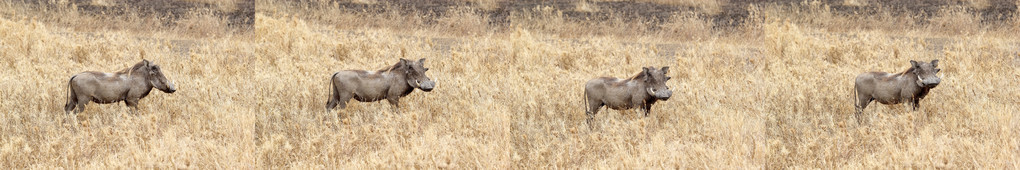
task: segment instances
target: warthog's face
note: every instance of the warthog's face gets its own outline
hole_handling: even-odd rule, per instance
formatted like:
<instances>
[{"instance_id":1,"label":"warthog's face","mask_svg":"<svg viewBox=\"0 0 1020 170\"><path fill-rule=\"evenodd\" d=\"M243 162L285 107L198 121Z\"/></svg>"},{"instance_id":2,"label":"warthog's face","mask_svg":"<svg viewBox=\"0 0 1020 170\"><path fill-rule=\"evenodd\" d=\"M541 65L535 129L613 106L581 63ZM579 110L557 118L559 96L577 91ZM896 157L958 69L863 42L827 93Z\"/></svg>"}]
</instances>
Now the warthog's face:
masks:
<instances>
[{"instance_id":1,"label":"warthog's face","mask_svg":"<svg viewBox=\"0 0 1020 170\"><path fill-rule=\"evenodd\" d=\"M672 96L672 92L666 84L666 81L672 78L666 75L668 72L669 67L662 67L661 69L657 69L654 67L644 67L642 74L645 74L644 79L646 86L645 91L650 95L658 99L663 100L667 100Z\"/></svg>"},{"instance_id":2,"label":"warthog's face","mask_svg":"<svg viewBox=\"0 0 1020 170\"><path fill-rule=\"evenodd\" d=\"M174 93L176 90L173 83L168 81L162 72L159 66L151 62L147 62L148 72L147 79L149 84L163 92L170 93Z\"/></svg>"},{"instance_id":3,"label":"warthog's face","mask_svg":"<svg viewBox=\"0 0 1020 170\"><path fill-rule=\"evenodd\" d=\"M420 60L414 61L403 59L402 58L400 62L404 63L407 81L411 87L420 89L426 92L432 91L435 86L435 82L428 78L425 73L430 69L424 67L423 64L426 58L421 58Z\"/></svg>"},{"instance_id":4,"label":"warthog's face","mask_svg":"<svg viewBox=\"0 0 1020 170\"><path fill-rule=\"evenodd\" d=\"M916 82L918 86L928 88L933 88L937 86L940 82L941 78L936 75L941 69L937 68L938 60L933 60L929 63L921 61L916 61L910 60L913 68L913 73L917 76L918 80Z\"/></svg>"}]
</instances>

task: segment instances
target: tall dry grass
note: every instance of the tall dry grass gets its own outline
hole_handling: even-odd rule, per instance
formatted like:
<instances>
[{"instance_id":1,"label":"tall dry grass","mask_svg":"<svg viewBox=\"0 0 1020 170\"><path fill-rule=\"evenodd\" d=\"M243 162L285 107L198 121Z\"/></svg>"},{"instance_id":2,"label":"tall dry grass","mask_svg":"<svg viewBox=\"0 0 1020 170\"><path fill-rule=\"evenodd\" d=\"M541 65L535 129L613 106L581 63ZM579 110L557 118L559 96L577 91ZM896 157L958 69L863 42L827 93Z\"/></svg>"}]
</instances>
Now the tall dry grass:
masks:
<instances>
[{"instance_id":1,"label":"tall dry grass","mask_svg":"<svg viewBox=\"0 0 1020 170\"><path fill-rule=\"evenodd\" d=\"M274 59L268 72L280 75L261 83L274 86L260 90L270 96L273 110L256 120L261 165L275 167L494 168L647 168L682 167L743 168L1016 168L1020 152L1016 111L1017 91L1017 43L998 22L976 22L973 13L945 10L931 21L947 21L946 26L920 20L920 16L880 12L873 15L852 16L839 13L824 4L807 2L793 5L756 6L746 24L739 29L719 29L701 13L678 13L659 26L636 20L585 21L568 19L559 8L538 7L510 16L510 27L479 26L479 13L454 13L431 25L428 18L415 18L396 27L386 27L391 20L374 20L376 26L338 28L338 21L373 14L337 12L335 16L304 17L310 11L336 12L329 9L295 10L279 5L259 16L262 39L268 40L259 55ZM429 75L440 82L435 92L415 92L403 101L400 113L393 113L387 103L353 103L351 108L324 114L321 108L328 92L325 77L340 69L374 69L391 64L398 58L428 58ZM601 111L592 130L586 125L580 85L588 79L600 76L631 77L641 66L671 66L674 81L669 82L678 96L654 106L652 115L646 118L634 111ZM857 73L869 71L899 72L906 69L910 60L942 60L944 84L935 89L918 111L910 111L903 106L874 104L866 110L865 124L857 124L853 116L852 82ZM465 30L441 28L463 28L487 34L462 34Z\"/></svg>"},{"instance_id":2,"label":"tall dry grass","mask_svg":"<svg viewBox=\"0 0 1020 170\"><path fill-rule=\"evenodd\" d=\"M177 27L163 25L164 19L140 17L136 14L114 15L94 15L66 7L43 10L39 7L2 1L4 16L0 18L0 94L4 99L0 104L0 167L15 169L87 168L92 169L125 168L252 168L255 161L253 118L250 114L254 108L234 106L255 105L253 100L246 100L246 90L258 85L248 82L251 70L248 66L253 56L255 41L242 35L227 35L219 28L212 28L200 38L192 38L191 30L176 31ZM170 94L154 91L140 102L138 114L129 114L124 104L87 104L85 112L72 117L64 113L63 107L67 99L67 83L71 75L86 71L112 72L128 67L143 59L154 61L164 69L163 73L183 90ZM194 24L217 25L220 19L183 19ZM196 14L185 18L200 18L208 16ZM82 123L75 126L73 119Z\"/></svg>"},{"instance_id":3,"label":"tall dry grass","mask_svg":"<svg viewBox=\"0 0 1020 170\"><path fill-rule=\"evenodd\" d=\"M484 8L470 4L448 9L450 15L430 16L418 11L353 12L337 9L339 2L323 1L304 4L286 1L259 0L252 33L229 31L229 26L204 23L221 21L197 11L174 26L145 30L126 27L84 27L81 20L62 19L33 8L8 3L0 15L0 97L0 109L0 167L27 168L83 167L88 168L132 167L151 168L337 168L425 169L672 168L939 168L1014 169L1020 161L1019 87L1020 45L1009 31L1016 30L1019 16L1007 21L980 21L973 10L948 7L933 18L882 11L869 15L846 15L823 3L809 3L749 6L750 16L735 29L719 26L704 12L678 12L662 22L615 15L606 20L578 20L562 14L563 9L540 7L510 15L505 26L494 22ZM122 104L93 105L75 118L84 123L74 127L62 112L68 75L87 70L114 71L144 58L161 64L169 78L178 82L177 94L154 93L142 100L140 115L130 115ZM376 69L393 64L400 58L427 58L428 75L438 83L433 92L417 91L402 99L398 114L385 102L360 103L352 101L346 109L325 112L329 75L343 69ZM629 77L645 66L669 66L675 97L655 105L649 118L634 111L601 110L592 128L585 123L581 84L598 76ZM942 84L930 93L916 112L902 105L871 104L860 125L853 116L852 78L863 71L903 72L909 65L909 60L940 60ZM85 18L134 21L129 17L81 15ZM390 5L374 1L365 5Z\"/></svg>"}]
</instances>

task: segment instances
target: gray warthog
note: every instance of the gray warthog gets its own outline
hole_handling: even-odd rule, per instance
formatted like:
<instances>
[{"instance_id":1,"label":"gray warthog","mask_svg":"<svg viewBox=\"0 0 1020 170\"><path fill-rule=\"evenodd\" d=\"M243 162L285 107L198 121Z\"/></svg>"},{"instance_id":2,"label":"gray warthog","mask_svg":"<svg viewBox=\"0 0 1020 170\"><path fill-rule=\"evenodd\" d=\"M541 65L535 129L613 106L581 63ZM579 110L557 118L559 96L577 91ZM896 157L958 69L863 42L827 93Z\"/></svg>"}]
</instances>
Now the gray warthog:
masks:
<instances>
[{"instance_id":1,"label":"gray warthog","mask_svg":"<svg viewBox=\"0 0 1020 170\"><path fill-rule=\"evenodd\" d=\"M594 117L602 106L607 106L612 109L619 110L624 110L639 107L644 110L646 118L650 112L651 107L657 100L667 100L671 97L672 92L665 84L671 77L666 76L669 67L663 67L659 70L654 67L644 67L643 71L632 77L627 79L621 79L610 77L602 77L590 80L586 83L584 92L585 100L587 104L586 109L589 124L593 123Z\"/></svg>"},{"instance_id":2,"label":"gray warthog","mask_svg":"<svg viewBox=\"0 0 1020 170\"><path fill-rule=\"evenodd\" d=\"M855 114L859 124L861 121L861 115L863 111L869 104L873 100L883 104L891 105L905 102L911 105L913 110L917 110L920 105L920 101L928 94L929 90L937 86L941 80L936 74L941 70L937 68L938 60L933 60L929 63L915 61L911 60L911 67L904 72L895 74L883 72L871 72L863 73L857 76L854 87L857 99L855 103L856 112Z\"/></svg>"},{"instance_id":3,"label":"gray warthog","mask_svg":"<svg viewBox=\"0 0 1020 170\"><path fill-rule=\"evenodd\" d=\"M328 112L339 105L341 109L345 108L348 101L352 98L361 102L373 102L385 99L392 105L395 110L399 109L399 98L407 95L414 91L415 88L420 89L426 92L430 92L435 87L435 82L424 74L430 69L423 67L424 58L414 61L408 60L401 58L399 62L393 65L377 71L351 70L340 71L333 74L331 78L331 83L332 93L329 100L326 105L326 111Z\"/></svg>"},{"instance_id":4,"label":"gray warthog","mask_svg":"<svg viewBox=\"0 0 1020 170\"><path fill-rule=\"evenodd\" d=\"M69 114L77 107L76 113L80 113L85 109L85 105L90 101L97 103L104 104L112 103L123 101L133 111L137 110L138 101L147 96L153 87L167 93L174 93L176 90L173 84L167 81L167 79L161 71L159 66L147 60L143 60L133 66L114 73L110 73L89 71L76 74L69 79L68 87L69 91L67 104L65 106L65 112Z\"/></svg>"}]
</instances>

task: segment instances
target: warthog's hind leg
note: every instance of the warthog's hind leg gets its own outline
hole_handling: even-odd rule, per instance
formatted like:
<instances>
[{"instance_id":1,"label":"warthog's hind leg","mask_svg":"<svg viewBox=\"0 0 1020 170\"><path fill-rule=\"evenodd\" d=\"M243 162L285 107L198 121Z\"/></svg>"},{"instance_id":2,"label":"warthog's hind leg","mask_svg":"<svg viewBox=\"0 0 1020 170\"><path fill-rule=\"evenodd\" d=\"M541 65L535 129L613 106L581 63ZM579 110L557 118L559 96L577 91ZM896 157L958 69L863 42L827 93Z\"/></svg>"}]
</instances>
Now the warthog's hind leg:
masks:
<instances>
[{"instance_id":1,"label":"warthog's hind leg","mask_svg":"<svg viewBox=\"0 0 1020 170\"><path fill-rule=\"evenodd\" d=\"M589 129L593 127L595 122L594 121L595 116L604 104L599 101L595 100L589 100L586 112L587 117L587 122L589 126Z\"/></svg>"},{"instance_id":2,"label":"warthog's hind leg","mask_svg":"<svg viewBox=\"0 0 1020 170\"><path fill-rule=\"evenodd\" d=\"M64 111L65 109L65 114L71 114L77 104L77 100L73 99L69 99L65 106Z\"/></svg>"},{"instance_id":3,"label":"warthog's hind leg","mask_svg":"<svg viewBox=\"0 0 1020 170\"><path fill-rule=\"evenodd\" d=\"M873 99L869 97L859 96L858 95L858 100L855 107L855 117L857 120L858 124L861 124L863 121L862 115L864 110L869 104Z\"/></svg>"},{"instance_id":4,"label":"warthog's hind leg","mask_svg":"<svg viewBox=\"0 0 1020 170\"><path fill-rule=\"evenodd\" d=\"M336 98L331 96L326 105L325 110L327 113L332 112L330 111L338 105L338 102Z\"/></svg>"},{"instance_id":5,"label":"warthog's hind leg","mask_svg":"<svg viewBox=\"0 0 1020 170\"><path fill-rule=\"evenodd\" d=\"M76 114L74 114L73 110L74 110L76 105L78 105L76 99L69 99L67 104L66 104L64 109L65 111L65 121L72 121L71 123L77 124Z\"/></svg>"},{"instance_id":6,"label":"warthog's hind leg","mask_svg":"<svg viewBox=\"0 0 1020 170\"><path fill-rule=\"evenodd\" d=\"M77 114L79 114L83 112L85 108L85 106L90 100L91 102L91 98L79 96L74 103L77 105L72 107L74 111L70 112L73 113L68 115L70 115L74 125L76 126L79 125L78 119L77 118Z\"/></svg>"},{"instance_id":7,"label":"warthog's hind leg","mask_svg":"<svg viewBox=\"0 0 1020 170\"><path fill-rule=\"evenodd\" d=\"M333 93L328 101L325 109L327 112L331 112L331 110L339 106L340 109L345 109L346 107L346 103L353 97L353 93L340 93L335 89L334 88Z\"/></svg>"},{"instance_id":8,"label":"warthog's hind leg","mask_svg":"<svg viewBox=\"0 0 1020 170\"><path fill-rule=\"evenodd\" d=\"M75 109L74 113L77 114L83 112L85 108L85 105L92 99L89 97L81 97L81 96L77 98L77 106L73 108L75 108Z\"/></svg>"}]
</instances>

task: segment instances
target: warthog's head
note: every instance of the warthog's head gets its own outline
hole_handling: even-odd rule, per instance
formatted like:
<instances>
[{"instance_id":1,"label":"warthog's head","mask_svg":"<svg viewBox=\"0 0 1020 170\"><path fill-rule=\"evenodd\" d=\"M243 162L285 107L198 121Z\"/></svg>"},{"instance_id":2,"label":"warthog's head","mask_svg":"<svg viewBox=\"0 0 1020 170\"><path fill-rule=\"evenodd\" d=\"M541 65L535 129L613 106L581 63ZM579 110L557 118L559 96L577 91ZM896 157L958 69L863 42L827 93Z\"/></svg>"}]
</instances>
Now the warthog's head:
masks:
<instances>
[{"instance_id":1,"label":"warthog's head","mask_svg":"<svg viewBox=\"0 0 1020 170\"><path fill-rule=\"evenodd\" d=\"M646 92L657 99L663 100L667 100L672 96L672 92L666 84L666 81L672 78L666 75L668 72L669 67L662 67L661 69L657 69L654 67L644 67L642 72L643 76L641 76L643 80L646 85Z\"/></svg>"},{"instance_id":2,"label":"warthog's head","mask_svg":"<svg viewBox=\"0 0 1020 170\"><path fill-rule=\"evenodd\" d=\"M159 66L154 63L147 60L142 61L145 62L145 66L147 71L146 79L150 85L164 92L169 93L175 93L176 89L173 83L168 81L162 72Z\"/></svg>"},{"instance_id":3,"label":"warthog's head","mask_svg":"<svg viewBox=\"0 0 1020 170\"><path fill-rule=\"evenodd\" d=\"M938 60L933 60L929 63L921 61L915 61L911 60L912 68L912 72L916 75L918 79L916 82L918 86L928 88L933 88L937 86L942 79L938 77L936 73L938 73L941 69L937 68Z\"/></svg>"},{"instance_id":4,"label":"warthog's head","mask_svg":"<svg viewBox=\"0 0 1020 170\"><path fill-rule=\"evenodd\" d=\"M406 81L411 87L420 89L426 92L432 91L435 86L435 82L428 78L425 73L430 69L424 67L423 64L426 58L422 58L416 61L408 60L401 58L400 62L404 66L406 75Z\"/></svg>"}]
</instances>

